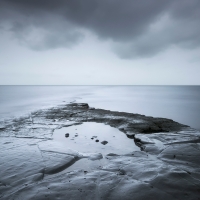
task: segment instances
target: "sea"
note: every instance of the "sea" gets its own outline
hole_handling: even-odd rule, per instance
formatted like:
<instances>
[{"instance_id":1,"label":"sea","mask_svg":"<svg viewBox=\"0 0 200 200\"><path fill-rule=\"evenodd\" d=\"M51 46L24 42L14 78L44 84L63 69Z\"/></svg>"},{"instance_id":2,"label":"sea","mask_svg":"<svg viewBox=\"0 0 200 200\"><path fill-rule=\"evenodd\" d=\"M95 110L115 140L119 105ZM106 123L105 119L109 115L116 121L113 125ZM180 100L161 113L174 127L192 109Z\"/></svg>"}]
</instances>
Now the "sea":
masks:
<instances>
[{"instance_id":1,"label":"sea","mask_svg":"<svg viewBox=\"0 0 200 200\"><path fill-rule=\"evenodd\" d=\"M0 86L0 121L4 121L10 119L27 115L36 110L54 107L72 102L83 103L88 103L90 107L99 108L108 110L125 112L142 114L148 116L168 118L183 124L188 125L200 131L200 86Z\"/></svg>"}]
</instances>

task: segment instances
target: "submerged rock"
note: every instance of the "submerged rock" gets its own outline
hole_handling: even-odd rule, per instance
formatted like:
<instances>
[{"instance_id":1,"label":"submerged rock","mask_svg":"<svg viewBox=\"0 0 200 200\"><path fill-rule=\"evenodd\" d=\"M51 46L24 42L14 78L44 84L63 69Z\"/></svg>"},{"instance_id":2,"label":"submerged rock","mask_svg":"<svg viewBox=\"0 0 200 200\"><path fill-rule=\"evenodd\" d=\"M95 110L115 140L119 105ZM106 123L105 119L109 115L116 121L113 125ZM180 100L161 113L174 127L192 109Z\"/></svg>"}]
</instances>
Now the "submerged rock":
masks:
<instances>
[{"instance_id":1,"label":"submerged rock","mask_svg":"<svg viewBox=\"0 0 200 200\"><path fill-rule=\"evenodd\" d=\"M109 142L106 141L102 141L101 144L105 145Z\"/></svg>"},{"instance_id":2,"label":"submerged rock","mask_svg":"<svg viewBox=\"0 0 200 200\"><path fill-rule=\"evenodd\" d=\"M69 133L67 133L66 132L65 137L69 137Z\"/></svg>"},{"instance_id":3,"label":"submerged rock","mask_svg":"<svg viewBox=\"0 0 200 200\"><path fill-rule=\"evenodd\" d=\"M23 117L5 122L0 130L0 199L4 200L11 199L73 199L71 200L81 199L85 200L92 199L124 200L141 199L161 199L165 200L172 199L198 199L200 195L200 133L190 127L180 124L169 119L148 117L143 115L112 111L100 109L90 109L88 104L80 104L72 103L64 106L60 106L31 113L28 117ZM125 154L117 154L114 152L108 152L105 158L98 152L89 153L77 152L72 149L67 148L54 141L52 137L54 130L69 126L80 124L84 122L94 122L107 124L120 130L125 134L139 146L142 151L136 151ZM79 170L74 170L73 166L79 166ZM73 142L70 139L66 142ZM81 138L81 133L77 139Z\"/></svg>"}]
</instances>

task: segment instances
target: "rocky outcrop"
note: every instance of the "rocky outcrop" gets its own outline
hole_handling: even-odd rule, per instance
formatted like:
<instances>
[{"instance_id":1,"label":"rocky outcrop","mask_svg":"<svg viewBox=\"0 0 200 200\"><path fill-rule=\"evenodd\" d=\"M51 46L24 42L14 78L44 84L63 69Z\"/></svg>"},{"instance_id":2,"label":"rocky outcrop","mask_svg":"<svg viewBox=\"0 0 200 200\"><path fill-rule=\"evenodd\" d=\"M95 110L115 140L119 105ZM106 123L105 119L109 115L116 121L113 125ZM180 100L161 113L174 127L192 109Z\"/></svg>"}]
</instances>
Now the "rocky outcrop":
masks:
<instances>
[{"instance_id":1,"label":"rocky outcrop","mask_svg":"<svg viewBox=\"0 0 200 200\"><path fill-rule=\"evenodd\" d=\"M45 110L40 110L22 118L1 122L0 127L0 199L92 199L120 200L137 199L199 199L200 195L200 133L191 128L168 119L148 117L143 115L111 111L91 108L86 103L80 104L73 103ZM141 150L124 154L117 154L111 153L106 155L107 162L99 166L97 163L92 169L85 164L88 159L92 163L98 162L102 159L102 155L98 153L85 154L81 152L77 152L72 149L66 149L52 139L52 135L55 129L70 126L77 125L84 122L94 122L107 124L118 129L126 134L128 138L134 140ZM72 165L78 165L82 166L82 170L69 170Z\"/></svg>"}]
</instances>

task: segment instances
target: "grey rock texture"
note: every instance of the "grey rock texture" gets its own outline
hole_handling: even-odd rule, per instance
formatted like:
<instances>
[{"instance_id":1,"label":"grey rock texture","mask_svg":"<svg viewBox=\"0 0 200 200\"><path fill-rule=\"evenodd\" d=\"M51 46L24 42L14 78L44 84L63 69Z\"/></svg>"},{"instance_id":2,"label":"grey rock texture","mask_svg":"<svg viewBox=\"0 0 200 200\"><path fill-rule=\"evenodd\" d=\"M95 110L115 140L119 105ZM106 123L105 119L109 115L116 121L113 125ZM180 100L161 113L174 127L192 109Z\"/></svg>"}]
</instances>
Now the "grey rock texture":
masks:
<instances>
[{"instance_id":1,"label":"grey rock texture","mask_svg":"<svg viewBox=\"0 0 200 200\"><path fill-rule=\"evenodd\" d=\"M193 199L200 199L200 133L191 128L168 119L148 117L143 115L127 113L98 109L90 109L88 104L80 104L72 103L66 105L45 110L41 110L32 113L28 116L8 121L1 122L0 127L0 199L63 199L92 199L120 200L139 199L163 199L161 200L176 199L184 200ZM67 149L53 140L52 137L55 129L79 124L84 122L94 122L107 124L118 129L134 140L141 150L120 155L112 153L106 155L107 163L101 167L97 166L91 169L87 168L84 164L82 170L68 170L74 165L84 163L84 159L88 159L92 162L96 162L103 157L100 153L85 154L71 149Z\"/></svg>"}]
</instances>

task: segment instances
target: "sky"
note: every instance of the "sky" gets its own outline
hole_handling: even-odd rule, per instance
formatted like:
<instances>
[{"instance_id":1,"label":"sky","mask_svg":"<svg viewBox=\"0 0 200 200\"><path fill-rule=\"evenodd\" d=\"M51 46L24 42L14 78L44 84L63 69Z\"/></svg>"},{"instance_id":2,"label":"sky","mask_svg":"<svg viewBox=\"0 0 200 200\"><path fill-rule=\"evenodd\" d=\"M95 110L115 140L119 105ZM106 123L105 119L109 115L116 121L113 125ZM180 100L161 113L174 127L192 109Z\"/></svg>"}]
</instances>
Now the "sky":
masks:
<instances>
[{"instance_id":1,"label":"sky","mask_svg":"<svg viewBox=\"0 0 200 200\"><path fill-rule=\"evenodd\" d=\"M0 85L200 85L200 0L100 0L0 0Z\"/></svg>"}]
</instances>

